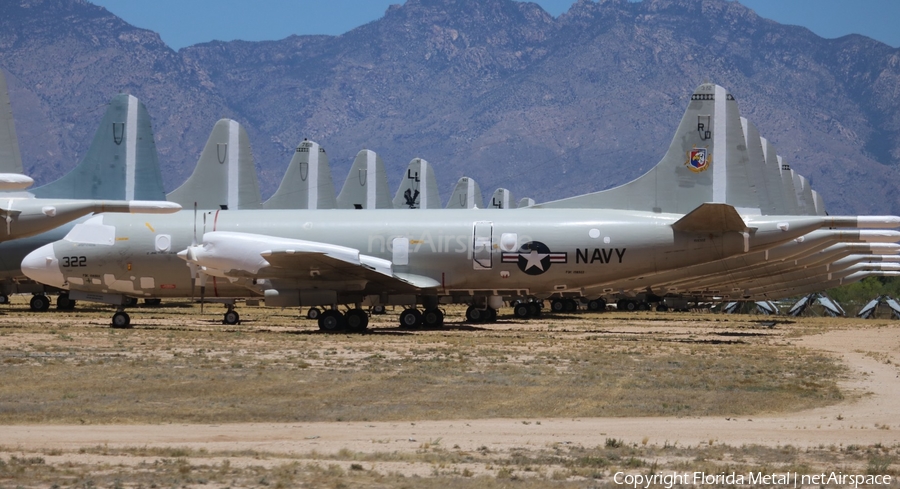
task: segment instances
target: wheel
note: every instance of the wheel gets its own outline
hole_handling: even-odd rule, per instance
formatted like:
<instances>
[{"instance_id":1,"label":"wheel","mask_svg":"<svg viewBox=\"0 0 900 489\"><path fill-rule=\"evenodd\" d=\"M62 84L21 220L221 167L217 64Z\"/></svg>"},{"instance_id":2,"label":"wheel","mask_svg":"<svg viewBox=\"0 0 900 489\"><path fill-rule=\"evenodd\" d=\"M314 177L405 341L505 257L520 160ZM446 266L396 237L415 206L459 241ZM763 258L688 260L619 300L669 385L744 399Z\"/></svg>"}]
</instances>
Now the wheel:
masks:
<instances>
[{"instance_id":1,"label":"wheel","mask_svg":"<svg viewBox=\"0 0 900 489\"><path fill-rule=\"evenodd\" d=\"M318 319L318 325L321 330L328 332L336 331L342 328L344 324L344 316L339 311L331 309L323 312Z\"/></svg>"},{"instance_id":2,"label":"wheel","mask_svg":"<svg viewBox=\"0 0 900 489\"><path fill-rule=\"evenodd\" d=\"M521 318L523 319L527 318L531 316L531 312L528 303L517 303L514 308L514 314L517 318Z\"/></svg>"},{"instance_id":3,"label":"wheel","mask_svg":"<svg viewBox=\"0 0 900 489\"><path fill-rule=\"evenodd\" d=\"M350 310L346 313L345 318L347 324L347 328L352 331L363 331L367 328L369 320L367 313L361 309L356 308Z\"/></svg>"},{"instance_id":4,"label":"wheel","mask_svg":"<svg viewBox=\"0 0 900 489\"><path fill-rule=\"evenodd\" d=\"M233 310L228 310L224 315L223 324L231 325L235 325L240 323L240 317L237 312Z\"/></svg>"},{"instance_id":5,"label":"wheel","mask_svg":"<svg viewBox=\"0 0 900 489\"><path fill-rule=\"evenodd\" d=\"M144 304L148 306L157 306L161 305L161 299L159 298L146 298L148 299L144 299Z\"/></svg>"},{"instance_id":6,"label":"wheel","mask_svg":"<svg viewBox=\"0 0 900 489\"><path fill-rule=\"evenodd\" d=\"M649 311L651 308L650 304L646 302L642 302L637 305L637 309L641 311Z\"/></svg>"},{"instance_id":7,"label":"wheel","mask_svg":"<svg viewBox=\"0 0 900 489\"><path fill-rule=\"evenodd\" d=\"M321 311L317 308L316 307L312 307L308 310L306 318L311 319L317 319L321 316Z\"/></svg>"},{"instance_id":8,"label":"wheel","mask_svg":"<svg viewBox=\"0 0 900 489\"><path fill-rule=\"evenodd\" d=\"M8 304L9 302L9 296L6 294L0 294L0 304Z\"/></svg>"},{"instance_id":9,"label":"wheel","mask_svg":"<svg viewBox=\"0 0 900 489\"><path fill-rule=\"evenodd\" d=\"M116 312L112 318L112 327L119 329L130 328L130 317L125 311L120 311Z\"/></svg>"},{"instance_id":10,"label":"wheel","mask_svg":"<svg viewBox=\"0 0 900 489\"><path fill-rule=\"evenodd\" d=\"M487 309L487 317L485 321L491 323L493 323L497 321L497 314L498 316L497 310L489 307Z\"/></svg>"},{"instance_id":11,"label":"wheel","mask_svg":"<svg viewBox=\"0 0 900 489\"><path fill-rule=\"evenodd\" d=\"M539 303L533 302L528 302L527 305L529 311L529 315L532 317L540 317L541 313L541 307Z\"/></svg>"},{"instance_id":12,"label":"wheel","mask_svg":"<svg viewBox=\"0 0 900 489\"><path fill-rule=\"evenodd\" d=\"M661 303L656 307L656 311L661 312L666 312L670 309L665 304Z\"/></svg>"},{"instance_id":13,"label":"wheel","mask_svg":"<svg viewBox=\"0 0 900 489\"><path fill-rule=\"evenodd\" d=\"M38 312L42 312L47 311L50 307L50 301L45 295L39 294L33 296L30 302L30 306L32 311Z\"/></svg>"},{"instance_id":14,"label":"wheel","mask_svg":"<svg viewBox=\"0 0 900 489\"><path fill-rule=\"evenodd\" d=\"M638 305L635 301L627 300L625 300L624 307L625 305L624 309L628 311L634 311L637 309Z\"/></svg>"},{"instance_id":15,"label":"wheel","mask_svg":"<svg viewBox=\"0 0 900 489\"><path fill-rule=\"evenodd\" d=\"M558 313L560 312L564 312L566 308L566 305L564 301L559 299L555 299L551 301L551 310Z\"/></svg>"},{"instance_id":16,"label":"wheel","mask_svg":"<svg viewBox=\"0 0 900 489\"><path fill-rule=\"evenodd\" d=\"M382 315L386 313L385 306L383 305L377 305L372 307L371 313L373 314Z\"/></svg>"},{"instance_id":17,"label":"wheel","mask_svg":"<svg viewBox=\"0 0 900 489\"><path fill-rule=\"evenodd\" d=\"M123 305L127 307L133 307L137 305L138 301L138 299L133 297L126 297L124 301Z\"/></svg>"},{"instance_id":18,"label":"wheel","mask_svg":"<svg viewBox=\"0 0 900 489\"><path fill-rule=\"evenodd\" d=\"M606 306L606 302L602 299L595 299L588 302L587 306L590 311L596 312L605 310Z\"/></svg>"},{"instance_id":19,"label":"wheel","mask_svg":"<svg viewBox=\"0 0 900 489\"><path fill-rule=\"evenodd\" d=\"M400 315L400 323L401 327L408 328L414 328L420 326L422 321L422 315L416 308L410 308L403 311Z\"/></svg>"},{"instance_id":20,"label":"wheel","mask_svg":"<svg viewBox=\"0 0 900 489\"><path fill-rule=\"evenodd\" d=\"M75 301L70 299L67 293L61 293L57 298L56 306L58 310L73 310L75 307Z\"/></svg>"},{"instance_id":21,"label":"wheel","mask_svg":"<svg viewBox=\"0 0 900 489\"><path fill-rule=\"evenodd\" d=\"M444 319L444 313L439 309L435 308L433 309L427 309L422 316L422 320L425 327L442 327Z\"/></svg>"},{"instance_id":22,"label":"wheel","mask_svg":"<svg viewBox=\"0 0 900 489\"><path fill-rule=\"evenodd\" d=\"M576 311L578 307L577 302L573 299L566 299L564 303L566 313L567 312L572 312Z\"/></svg>"},{"instance_id":23,"label":"wheel","mask_svg":"<svg viewBox=\"0 0 900 489\"><path fill-rule=\"evenodd\" d=\"M485 310L480 309L473 305L468 307L466 311L466 318L468 322L475 323L479 323L484 322L486 318L486 314Z\"/></svg>"}]
</instances>

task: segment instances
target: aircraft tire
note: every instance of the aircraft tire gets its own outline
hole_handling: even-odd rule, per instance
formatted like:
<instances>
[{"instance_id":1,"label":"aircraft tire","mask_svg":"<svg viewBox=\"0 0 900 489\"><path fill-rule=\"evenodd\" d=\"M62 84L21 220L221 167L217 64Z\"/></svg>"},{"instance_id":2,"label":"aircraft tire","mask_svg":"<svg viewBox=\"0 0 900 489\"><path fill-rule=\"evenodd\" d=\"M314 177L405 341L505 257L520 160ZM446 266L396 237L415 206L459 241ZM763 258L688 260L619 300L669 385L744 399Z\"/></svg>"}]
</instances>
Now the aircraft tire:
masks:
<instances>
[{"instance_id":1,"label":"aircraft tire","mask_svg":"<svg viewBox=\"0 0 900 489\"><path fill-rule=\"evenodd\" d=\"M30 302L30 307L32 311L37 312L44 312L50 309L50 300L46 296L42 294L38 294L33 296Z\"/></svg>"},{"instance_id":2,"label":"aircraft tire","mask_svg":"<svg viewBox=\"0 0 900 489\"><path fill-rule=\"evenodd\" d=\"M518 318L524 319L528 318L532 316L530 309L527 303L517 303L514 308L514 315Z\"/></svg>"},{"instance_id":3,"label":"aircraft tire","mask_svg":"<svg viewBox=\"0 0 900 489\"><path fill-rule=\"evenodd\" d=\"M635 301L629 300L625 300L624 307L625 310L629 311L633 311L637 310L638 306L638 305Z\"/></svg>"},{"instance_id":4,"label":"aircraft tire","mask_svg":"<svg viewBox=\"0 0 900 489\"><path fill-rule=\"evenodd\" d=\"M466 318L468 322L473 323L478 323L485 322L486 314L484 310L480 309L473 305L468 307L466 311Z\"/></svg>"},{"instance_id":5,"label":"aircraft tire","mask_svg":"<svg viewBox=\"0 0 900 489\"><path fill-rule=\"evenodd\" d=\"M498 313L495 309L488 307L487 310L487 317L485 321L485 322L494 323L497 321Z\"/></svg>"},{"instance_id":6,"label":"aircraft tire","mask_svg":"<svg viewBox=\"0 0 900 489\"><path fill-rule=\"evenodd\" d=\"M555 299L551 301L551 310L556 313L563 312L565 311L566 307L566 306L563 300L557 299Z\"/></svg>"},{"instance_id":7,"label":"aircraft tire","mask_svg":"<svg viewBox=\"0 0 900 489\"><path fill-rule=\"evenodd\" d=\"M670 309L665 304L661 303L657 305L656 310L658 312L666 312Z\"/></svg>"},{"instance_id":8,"label":"aircraft tire","mask_svg":"<svg viewBox=\"0 0 900 489\"><path fill-rule=\"evenodd\" d=\"M126 297L124 301L123 305L127 307L133 307L137 305L138 303L138 299L133 297Z\"/></svg>"},{"instance_id":9,"label":"aircraft tire","mask_svg":"<svg viewBox=\"0 0 900 489\"><path fill-rule=\"evenodd\" d=\"M408 308L401 313L399 319L401 328L415 328L419 327L422 323L422 316L421 312L417 309L413 308Z\"/></svg>"},{"instance_id":10,"label":"aircraft tire","mask_svg":"<svg viewBox=\"0 0 900 489\"><path fill-rule=\"evenodd\" d=\"M594 300L590 300L587 305L588 310L595 312L603 309L601 300L595 299Z\"/></svg>"},{"instance_id":11,"label":"aircraft tire","mask_svg":"<svg viewBox=\"0 0 900 489\"><path fill-rule=\"evenodd\" d=\"M148 299L144 299L144 304L148 306L160 306L161 304L161 299L159 298L146 298Z\"/></svg>"},{"instance_id":12,"label":"aircraft tire","mask_svg":"<svg viewBox=\"0 0 900 489\"><path fill-rule=\"evenodd\" d=\"M345 318L348 330L358 332L365 331L368 325L369 319L368 314L362 309L355 308L350 310L345 314Z\"/></svg>"},{"instance_id":13,"label":"aircraft tire","mask_svg":"<svg viewBox=\"0 0 900 489\"><path fill-rule=\"evenodd\" d=\"M641 302L637 305L637 309L640 311L649 311L651 308L650 304L646 302Z\"/></svg>"},{"instance_id":14,"label":"aircraft tire","mask_svg":"<svg viewBox=\"0 0 900 489\"><path fill-rule=\"evenodd\" d=\"M344 325L344 316L337 310L325 310L318 318L318 325L320 330L327 332L334 332L341 329Z\"/></svg>"},{"instance_id":15,"label":"aircraft tire","mask_svg":"<svg viewBox=\"0 0 900 489\"><path fill-rule=\"evenodd\" d=\"M539 304L535 302L528 302L527 305L529 312L530 316L533 317L540 317L541 313L541 308Z\"/></svg>"},{"instance_id":16,"label":"aircraft tire","mask_svg":"<svg viewBox=\"0 0 900 489\"><path fill-rule=\"evenodd\" d=\"M442 311L437 308L432 309L427 309L422 316L422 321L424 326L431 328L435 328L443 326L444 319L444 315Z\"/></svg>"},{"instance_id":17,"label":"aircraft tire","mask_svg":"<svg viewBox=\"0 0 900 489\"><path fill-rule=\"evenodd\" d=\"M564 303L566 313L567 312L573 312L577 310L578 306L577 302L573 299L566 299Z\"/></svg>"},{"instance_id":18,"label":"aircraft tire","mask_svg":"<svg viewBox=\"0 0 900 489\"><path fill-rule=\"evenodd\" d=\"M57 298L56 306L58 310L74 310L75 306L75 301L70 299L67 293L61 293Z\"/></svg>"},{"instance_id":19,"label":"aircraft tire","mask_svg":"<svg viewBox=\"0 0 900 489\"><path fill-rule=\"evenodd\" d=\"M9 296L6 294L0 294L0 304L9 304Z\"/></svg>"},{"instance_id":20,"label":"aircraft tire","mask_svg":"<svg viewBox=\"0 0 900 489\"><path fill-rule=\"evenodd\" d=\"M228 310L224 315L223 320L223 324L231 325L235 325L240 323L240 317L237 312L233 310Z\"/></svg>"},{"instance_id":21,"label":"aircraft tire","mask_svg":"<svg viewBox=\"0 0 900 489\"><path fill-rule=\"evenodd\" d=\"M321 315L321 310L315 307L311 307L308 311L306 317L309 319L318 319Z\"/></svg>"},{"instance_id":22,"label":"aircraft tire","mask_svg":"<svg viewBox=\"0 0 900 489\"><path fill-rule=\"evenodd\" d=\"M374 315L381 315L386 314L386 310L384 305L380 305L373 306L370 312Z\"/></svg>"},{"instance_id":23,"label":"aircraft tire","mask_svg":"<svg viewBox=\"0 0 900 489\"><path fill-rule=\"evenodd\" d=\"M127 329L131 327L130 320L130 316L126 312L122 311L118 311L113 315L112 320L111 327L117 329Z\"/></svg>"}]
</instances>

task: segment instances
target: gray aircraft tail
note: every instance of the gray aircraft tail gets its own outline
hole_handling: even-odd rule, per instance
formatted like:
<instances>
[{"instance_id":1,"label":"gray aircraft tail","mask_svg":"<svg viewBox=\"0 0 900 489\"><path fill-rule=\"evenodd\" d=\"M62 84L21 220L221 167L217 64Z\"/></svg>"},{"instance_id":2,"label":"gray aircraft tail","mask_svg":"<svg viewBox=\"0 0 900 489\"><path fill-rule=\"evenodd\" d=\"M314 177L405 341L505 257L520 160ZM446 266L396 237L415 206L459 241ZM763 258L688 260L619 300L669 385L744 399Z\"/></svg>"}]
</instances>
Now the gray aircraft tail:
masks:
<instances>
[{"instance_id":1,"label":"gray aircraft tail","mask_svg":"<svg viewBox=\"0 0 900 489\"><path fill-rule=\"evenodd\" d=\"M261 207L261 198L255 165L247 134L243 127L235 121L228 119L221 119L216 123L191 176L179 187L167 195L168 200L180 204L186 209L193 208L195 202L198 209L256 209Z\"/></svg>"},{"instance_id":2,"label":"gray aircraft tail","mask_svg":"<svg viewBox=\"0 0 900 489\"><path fill-rule=\"evenodd\" d=\"M280 185L275 194L262 205L264 209L332 209L336 207L335 192L330 170L328 157L324 149L312 141L304 140L296 149Z\"/></svg>"},{"instance_id":3,"label":"gray aircraft tail","mask_svg":"<svg viewBox=\"0 0 900 489\"><path fill-rule=\"evenodd\" d=\"M727 203L750 212L759 212L759 201L753 181L749 178L748 157L737 104L733 96L720 86L712 84L703 84L695 90L666 155L654 168L642 176L622 186L607 190L536 205L543 208L606 208L640 210L685 214L706 202Z\"/></svg>"},{"instance_id":4,"label":"gray aircraft tail","mask_svg":"<svg viewBox=\"0 0 900 489\"><path fill-rule=\"evenodd\" d=\"M484 208L482 192L477 182L473 179L469 177L461 177L457 183L451 195L446 208L449 209L461 209Z\"/></svg>"},{"instance_id":5,"label":"gray aircraft tail","mask_svg":"<svg viewBox=\"0 0 900 489\"><path fill-rule=\"evenodd\" d=\"M407 209L441 209L441 201L436 179L432 167L426 160L419 158L414 158L409 164L400 186L393 200L394 207Z\"/></svg>"},{"instance_id":6,"label":"gray aircraft tail","mask_svg":"<svg viewBox=\"0 0 900 489\"><path fill-rule=\"evenodd\" d=\"M794 187L793 174L789 165L785 162L781 156L776 155L777 162L780 169L780 175L782 183L782 190L786 207L785 209L789 215L798 215L802 214Z\"/></svg>"},{"instance_id":7,"label":"gray aircraft tail","mask_svg":"<svg viewBox=\"0 0 900 489\"><path fill-rule=\"evenodd\" d=\"M507 189L503 188L498 188L492 196L490 204L489 203L490 208L501 209L515 209L517 204L512 192Z\"/></svg>"},{"instance_id":8,"label":"gray aircraft tail","mask_svg":"<svg viewBox=\"0 0 900 489\"><path fill-rule=\"evenodd\" d=\"M386 171L380 156L370 150L362 150L357 155L342 189L337 198L337 209L389 209L394 207L390 197Z\"/></svg>"},{"instance_id":9,"label":"gray aircraft tail","mask_svg":"<svg viewBox=\"0 0 900 489\"><path fill-rule=\"evenodd\" d=\"M0 173L23 173L23 167L17 139L7 86L3 70L0 70Z\"/></svg>"},{"instance_id":10,"label":"gray aircraft tail","mask_svg":"<svg viewBox=\"0 0 900 489\"><path fill-rule=\"evenodd\" d=\"M136 97L126 94L119 94L112 99L90 146L82 160L72 171L52 183L30 190L36 197L123 200L165 200L165 196L156 148L149 114L143 104Z\"/></svg>"}]
</instances>

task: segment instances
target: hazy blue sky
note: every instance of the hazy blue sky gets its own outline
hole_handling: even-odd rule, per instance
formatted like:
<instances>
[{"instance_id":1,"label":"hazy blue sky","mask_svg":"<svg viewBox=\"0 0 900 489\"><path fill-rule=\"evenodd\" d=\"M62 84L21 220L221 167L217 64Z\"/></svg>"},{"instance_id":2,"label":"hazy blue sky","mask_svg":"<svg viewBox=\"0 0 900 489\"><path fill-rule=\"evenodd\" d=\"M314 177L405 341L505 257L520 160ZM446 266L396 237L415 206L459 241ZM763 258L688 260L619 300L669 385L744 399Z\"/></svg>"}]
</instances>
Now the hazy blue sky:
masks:
<instances>
[{"instance_id":1,"label":"hazy blue sky","mask_svg":"<svg viewBox=\"0 0 900 489\"><path fill-rule=\"evenodd\" d=\"M104 7L133 25L159 32L164 42L174 49L213 40L278 40L293 34L340 34L381 17L390 4L403 3L399 0L88 0ZM824 38L835 38L851 33L863 34L894 47L900 47L900 0L742 0L741 3L753 9L760 15L784 24L803 25ZM576 0L535 0L550 14L557 16L566 11Z\"/></svg>"}]
</instances>

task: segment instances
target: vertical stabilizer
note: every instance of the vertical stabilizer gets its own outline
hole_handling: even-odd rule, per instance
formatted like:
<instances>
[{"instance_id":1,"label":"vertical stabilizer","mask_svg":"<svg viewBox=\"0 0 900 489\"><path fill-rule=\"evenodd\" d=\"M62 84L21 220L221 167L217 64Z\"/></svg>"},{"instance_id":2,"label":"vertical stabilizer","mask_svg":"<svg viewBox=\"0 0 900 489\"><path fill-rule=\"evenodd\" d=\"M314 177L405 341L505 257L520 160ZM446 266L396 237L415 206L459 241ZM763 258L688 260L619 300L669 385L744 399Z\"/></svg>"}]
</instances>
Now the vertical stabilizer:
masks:
<instances>
[{"instance_id":1,"label":"vertical stabilizer","mask_svg":"<svg viewBox=\"0 0 900 489\"><path fill-rule=\"evenodd\" d=\"M167 195L168 200L180 204L186 209L193 208L195 201L199 209L256 209L261 207L261 200L255 165L247 134L240 124L230 119L221 119L216 123L191 176L179 187Z\"/></svg>"},{"instance_id":2,"label":"vertical stabilizer","mask_svg":"<svg viewBox=\"0 0 900 489\"><path fill-rule=\"evenodd\" d=\"M765 157L761 138L755 125L745 118L741 117L741 122L744 132L744 138L747 145L748 167L747 165L748 176L752 182L756 190L756 194L759 201L759 207L762 214L769 215L778 214L775 210L775 203L769 192L771 176L768 171L767 163Z\"/></svg>"},{"instance_id":3,"label":"vertical stabilizer","mask_svg":"<svg viewBox=\"0 0 900 489\"><path fill-rule=\"evenodd\" d=\"M414 158L409 164L400 186L393 200L394 207L408 209L441 209L441 201L433 168L426 160L419 158Z\"/></svg>"},{"instance_id":4,"label":"vertical stabilizer","mask_svg":"<svg viewBox=\"0 0 900 489\"><path fill-rule=\"evenodd\" d=\"M785 215L801 215L799 205L794 187L792 172L789 165L785 162L781 156L776 156L780 170L782 185L782 189L786 206L785 211Z\"/></svg>"},{"instance_id":5,"label":"vertical stabilizer","mask_svg":"<svg viewBox=\"0 0 900 489\"><path fill-rule=\"evenodd\" d=\"M803 213L809 215L817 215L814 198L812 194L812 190L808 179L796 172L795 177L795 187L797 182L799 182L799 188L797 188L798 194L798 202L800 202Z\"/></svg>"},{"instance_id":6,"label":"vertical stabilizer","mask_svg":"<svg viewBox=\"0 0 900 489\"><path fill-rule=\"evenodd\" d=\"M3 70L0 70L0 173L23 173L23 167L16 134L7 86Z\"/></svg>"},{"instance_id":7,"label":"vertical stabilizer","mask_svg":"<svg viewBox=\"0 0 900 489\"><path fill-rule=\"evenodd\" d=\"M112 99L90 146L81 162L70 172L56 181L30 191L37 197L124 200L165 200L165 196L156 148L149 115L143 104L136 97L126 94L119 94Z\"/></svg>"},{"instance_id":8,"label":"vertical stabilizer","mask_svg":"<svg viewBox=\"0 0 900 489\"><path fill-rule=\"evenodd\" d=\"M535 205L544 208L610 208L686 214L706 202L728 203L736 207L758 209L758 200L753 183L747 177L748 158L736 100L723 87L712 84L703 84L695 90L667 152L661 161L646 174L624 185L608 190Z\"/></svg>"},{"instance_id":9,"label":"vertical stabilizer","mask_svg":"<svg viewBox=\"0 0 900 489\"><path fill-rule=\"evenodd\" d=\"M825 204L823 199L820 194L816 190L812 190L813 197L815 204L816 214L820 216L824 216L828 215L825 208Z\"/></svg>"},{"instance_id":10,"label":"vertical stabilizer","mask_svg":"<svg viewBox=\"0 0 900 489\"><path fill-rule=\"evenodd\" d=\"M362 150L357 155L342 189L337 198L337 208L344 209L389 209L394 207L389 194L389 190L385 167L380 157L374 152L370 150Z\"/></svg>"},{"instance_id":11,"label":"vertical stabilizer","mask_svg":"<svg viewBox=\"0 0 900 489\"><path fill-rule=\"evenodd\" d=\"M296 149L280 185L275 194L262 205L267 209L332 209L336 207L336 198L327 155L324 149L315 142L304 140Z\"/></svg>"},{"instance_id":12,"label":"vertical stabilizer","mask_svg":"<svg viewBox=\"0 0 900 489\"><path fill-rule=\"evenodd\" d=\"M498 188L492 196L490 204L489 203L490 208L501 209L511 209L516 208L516 202L514 196L508 189L502 188Z\"/></svg>"},{"instance_id":13,"label":"vertical stabilizer","mask_svg":"<svg viewBox=\"0 0 900 489\"><path fill-rule=\"evenodd\" d=\"M785 215L789 214L785 197L782 187L782 181L780 163L774 145L765 138L760 136L760 143L765 161L766 167L764 177L768 197L771 199L772 211L770 214L777 215Z\"/></svg>"},{"instance_id":14,"label":"vertical stabilizer","mask_svg":"<svg viewBox=\"0 0 900 489\"><path fill-rule=\"evenodd\" d=\"M475 180L469 177L461 177L457 183L451 195L446 208L449 209L462 209L483 208L483 196L480 187Z\"/></svg>"}]
</instances>

